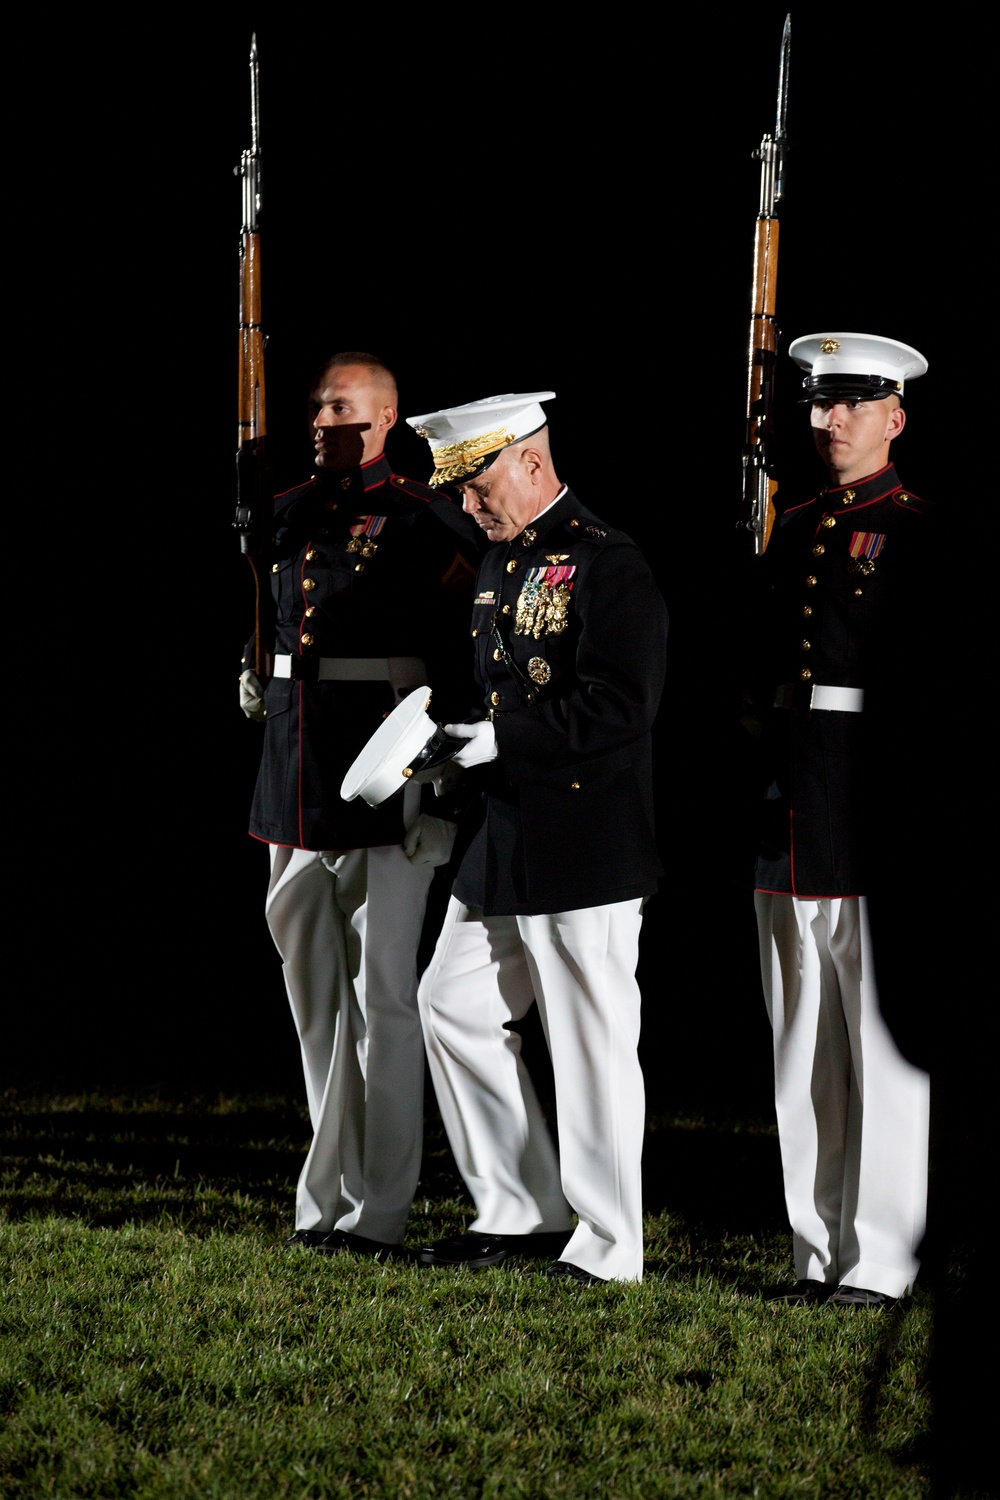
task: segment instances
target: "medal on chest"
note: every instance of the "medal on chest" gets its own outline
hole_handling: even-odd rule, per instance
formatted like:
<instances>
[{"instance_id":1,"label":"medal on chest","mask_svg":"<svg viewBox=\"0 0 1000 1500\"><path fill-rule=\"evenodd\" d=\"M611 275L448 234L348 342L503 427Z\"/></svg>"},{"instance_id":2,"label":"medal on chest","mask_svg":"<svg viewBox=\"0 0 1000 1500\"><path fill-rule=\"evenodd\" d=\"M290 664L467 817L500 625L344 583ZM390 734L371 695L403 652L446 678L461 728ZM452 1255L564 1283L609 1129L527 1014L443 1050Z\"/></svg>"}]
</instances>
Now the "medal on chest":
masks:
<instances>
[{"instance_id":1,"label":"medal on chest","mask_svg":"<svg viewBox=\"0 0 1000 1500\"><path fill-rule=\"evenodd\" d=\"M381 532L388 517L376 516L360 516L350 528L351 540L347 545L347 552L359 555L366 560L373 557L378 549L378 543L374 540Z\"/></svg>"},{"instance_id":2,"label":"medal on chest","mask_svg":"<svg viewBox=\"0 0 1000 1500\"><path fill-rule=\"evenodd\" d=\"M874 572L876 559L883 549L886 538L885 534L861 532L854 532L851 539L849 550L851 561L848 566L850 572L867 576Z\"/></svg>"},{"instance_id":3,"label":"medal on chest","mask_svg":"<svg viewBox=\"0 0 1000 1500\"><path fill-rule=\"evenodd\" d=\"M514 633L523 636L530 635L537 639L544 635L563 633L567 627L575 566L560 566L535 567L528 571L517 602Z\"/></svg>"}]
</instances>

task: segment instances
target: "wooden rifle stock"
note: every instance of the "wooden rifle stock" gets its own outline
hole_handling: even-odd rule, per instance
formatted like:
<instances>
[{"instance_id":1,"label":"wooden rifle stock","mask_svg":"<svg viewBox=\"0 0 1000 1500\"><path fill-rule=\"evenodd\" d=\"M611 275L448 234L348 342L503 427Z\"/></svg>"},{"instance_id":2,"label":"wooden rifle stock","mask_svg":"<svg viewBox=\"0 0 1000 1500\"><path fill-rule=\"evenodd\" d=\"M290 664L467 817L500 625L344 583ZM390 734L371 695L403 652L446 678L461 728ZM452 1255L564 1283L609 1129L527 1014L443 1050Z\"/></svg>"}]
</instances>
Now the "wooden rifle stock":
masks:
<instances>
[{"instance_id":1,"label":"wooden rifle stock","mask_svg":"<svg viewBox=\"0 0 1000 1500\"><path fill-rule=\"evenodd\" d=\"M775 313L779 239L779 222L776 217L758 218L755 232L750 330L748 344L745 467L745 498L750 502L750 516L747 524L754 533L757 550L763 553L768 543L775 515L774 498L778 485L768 469L767 440L773 428L774 384L778 332Z\"/></svg>"},{"instance_id":2,"label":"wooden rifle stock","mask_svg":"<svg viewBox=\"0 0 1000 1500\"><path fill-rule=\"evenodd\" d=\"M239 337L237 481L238 495L234 525L240 534L241 549L253 572L255 590L253 670L261 681L270 675L266 607L270 600L269 585L260 575L270 541L271 501L266 465L265 344L262 321L261 240L258 223L260 207L260 168L257 52L255 35L250 52L252 147L242 155L237 173L241 178L243 219L240 250L240 314Z\"/></svg>"},{"instance_id":3,"label":"wooden rifle stock","mask_svg":"<svg viewBox=\"0 0 1000 1500\"><path fill-rule=\"evenodd\" d=\"M743 457L743 518L741 522L753 535L755 552L761 554L767 546L775 515L774 497L778 486L773 474L773 438L778 331L776 319L779 231L776 207L783 193L784 159L787 146L786 127L788 74L790 58L791 17L785 18L780 57L776 123L773 137L766 133L756 154L761 163L760 204L755 229L747 371L746 430Z\"/></svg>"}]
</instances>

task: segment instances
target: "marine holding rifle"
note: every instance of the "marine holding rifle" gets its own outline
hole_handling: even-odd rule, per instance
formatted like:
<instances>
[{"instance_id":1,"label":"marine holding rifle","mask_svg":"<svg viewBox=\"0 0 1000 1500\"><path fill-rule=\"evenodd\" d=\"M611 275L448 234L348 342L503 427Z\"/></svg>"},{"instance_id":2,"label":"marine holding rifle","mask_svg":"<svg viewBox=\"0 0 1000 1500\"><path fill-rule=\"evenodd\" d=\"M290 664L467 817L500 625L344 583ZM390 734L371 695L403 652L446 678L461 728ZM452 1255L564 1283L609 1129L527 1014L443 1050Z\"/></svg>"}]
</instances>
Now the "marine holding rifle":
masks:
<instances>
[{"instance_id":1,"label":"marine holding rifle","mask_svg":"<svg viewBox=\"0 0 1000 1500\"><path fill-rule=\"evenodd\" d=\"M903 1058L882 1013L874 968L867 899L873 889L873 826L879 826L886 779L895 775L872 717L899 703L899 677L912 671L915 630L933 592L936 529L932 508L901 483L889 454L905 425L904 386L928 368L923 355L896 340L870 335L830 333L796 339L788 351L801 368L815 446L829 478L816 498L783 510L763 560L765 646L757 690L764 716L768 785L762 807L755 879L762 980L773 1029L776 1103L787 1209L792 1226L796 1281L766 1295L785 1304L885 1307L913 1284L927 1205L928 1076ZM905 712L916 713L917 693Z\"/></svg>"},{"instance_id":2,"label":"marine holding rifle","mask_svg":"<svg viewBox=\"0 0 1000 1500\"><path fill-rule=\"evenodd\" d=\"M398 415L393 372L371 354L347 351L329 360L314 389L315 476L277 499L259 570L272 607L259 612L270 636L259 659L271 666L265 682L252 668L255 642L248 646L240 685L243 712L264 725L263 751L249 831L269 846L271 869L265 916L283 961L286 987L300 1043L313 1138L298 1184L292 1242L326 1254L346 1250L374 1258L399 1254L421 1162L424 1053L416 1001L417 953L433 869L449 859L455 824L431 787L413 786L382 808L341 800L343 774L387 714L411 690L430 682L438 715L451 716L465 703L465 627L470 605L477 542L455 501L394 472L384 452L385 440Z\"/></svg>"}]
</instances>

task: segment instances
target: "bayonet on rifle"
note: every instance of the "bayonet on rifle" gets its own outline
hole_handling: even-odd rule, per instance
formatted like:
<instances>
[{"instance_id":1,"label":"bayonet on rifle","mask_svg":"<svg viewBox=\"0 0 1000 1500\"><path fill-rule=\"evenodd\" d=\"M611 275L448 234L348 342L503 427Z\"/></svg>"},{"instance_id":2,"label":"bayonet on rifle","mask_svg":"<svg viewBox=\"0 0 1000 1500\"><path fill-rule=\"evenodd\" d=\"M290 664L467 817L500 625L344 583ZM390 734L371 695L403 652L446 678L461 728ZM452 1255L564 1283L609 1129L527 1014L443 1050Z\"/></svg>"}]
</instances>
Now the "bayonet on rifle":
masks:
<instances>
[{"instance_id":1,"label":"bayonet on rifle","mask_svg":"<svg viewBox=\"0 0 1000 1500\"><path fill-rule=\"evenodd\" d=\"M787 106L792 16L786 15L780 53L775 134L765 133L755 156L760 162L760 200L755 232L747 375L746 438L743 453L744 482L743 486L744 516L742 522L752 534L757 555L765 550L774 516L773 497L778 485L773 476L773 452L767 452L774 425L775 368L778 336L776 313L779 225L776 209L783 195L787 144Z\"/></svg>"},{"instance_id":2,"label":"bayonet on rifle","mask_svg":"<svg viewBox=\"0 0 1000 1500\"><path fill-rule=\"evenodd\" d=\"M258 54L255 33L250 50L251 106L251 147L243 152L236 173L241 179L242 219L240 250L240 290L237 477L238 498L234 525L240 535L241 550L246 555L254 575L256 592L254 669L259 677L264 677L266 644L262 627L262 592L257 560L269 538L271 514L265 460L266 415L265 410L264 340L261 306L261 249L260 245L261 173Z\"/></svg>"}]
</instances>

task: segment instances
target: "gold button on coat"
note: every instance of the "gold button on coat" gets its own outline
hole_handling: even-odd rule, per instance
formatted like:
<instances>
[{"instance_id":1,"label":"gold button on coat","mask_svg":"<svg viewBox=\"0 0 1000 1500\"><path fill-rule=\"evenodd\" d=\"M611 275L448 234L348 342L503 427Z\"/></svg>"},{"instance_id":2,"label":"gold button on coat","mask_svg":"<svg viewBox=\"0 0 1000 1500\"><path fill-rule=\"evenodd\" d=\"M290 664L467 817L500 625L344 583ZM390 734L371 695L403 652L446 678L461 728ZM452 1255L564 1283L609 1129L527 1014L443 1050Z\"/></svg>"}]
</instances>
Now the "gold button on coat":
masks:
<instances>
[{"instance_id":1,"label":"gold button on coat","mask_svg":"<svg viewBox=\"0 0 1000 1500\"><path fill-rule=\"evenodd\" d=\"M825 545L821 543L817 543L812 549L813 556L821 556L825 554Z\"/></svg>"},{"instance_id":2,"label":"gold button on coat","mask_svg":"<svg viewBox=\"0 0 1000 1500\"><path fill-rule=\"evenodd\" d=\"M306 553L306 560L311 561L315 560L319 553L314 549L310 548Z\"/></svg>"},{"instance_id":3,"label":"gold button on coat","mask_svg":"<svg viewBox=\"0 0 1000 1500\"><path fill-rule=\"evenodd\" d=\"M499 648L495 648L493 652L493 659L498 662L503 661L503 653Z\"/></svg>"},{"instance_id":4,"label":"gold button on coat","mask_svg":"<svg viewBox=\"0 0 1000 1500\"><path fill-rule=\"evenodd\" d=\"M312 618L316 615L317 611L315 606L310 605L305 611L305 616L308 618Z\"/></svg>"},{"instance_id":5,"label":"gold button on coat","mask_svg":"<svg viewBox=\"0 0 1000 1500\"><path fill-rule=\"evenodd\" d=\"M811 588L816 586L818 580L815 575L808 575L805 580L806 587Z\"/></svg>"},{"instance_id":6,"label":"gold button on coat","mask_svg":"<svg viewBox=\"0 0 1000 1500\"><path fill-rule=\"evenodd\" d=\"M493 706L495 707L499 705L501 701L501 696L497 691L493 691L490 696L490 700Z\"/></svg>"},{"instance_id":7,"label":"gold button on coat","mask_svg":"<svg viewBox=\"0 0 1000 1500\"><path fill-rule=\"evenodd\" d=\"M472 637L474 638L478 636L479 632L478 628L473 628L471 632Z\"/></svg>"},{"instance_id":8,"label":"gold button on coat","mask_svg":"<svg viewBox=\"0 0 1000 1500\"><path fill-rule=\"evenodd\" d=\"M810 618L813 613L813 607L807 604L803 608L802 613L804 618Z\"/></svg>"},{"instance_id":9,"label":"gold button on coat","mask_svg":"<svg viewBox=\"0 0 1000 1500\"><path fill-rule=\"evenodd\" d=\"M804 638L801 642L801 648L803 651L807 651L811 650L811 642Z\"/></svg>"},{"instance_id":10,"label":"gold button on coat","mask_svg":"<svg viewBox=\"0 0 1000 1500\"><path fill-rule=\"evenodd\" d=\"M506 570L508 573L512 573L517 570L518 564L515 559L510 559L506 565Z\"/></svg>"},{"instance_id":11,"label":"gold button on coat","mask_svg":"<svg viewBox=\"0 0 1000 1500\"><path fill-rule=\"evenodd\" d=\"M800 680L809 681L813 675L809 668L802 668L799 673Z\"/></svg>"},{"instance_id":12,"label":"gold button on coat","mask_svg":"<svg viewBox=\"0 0 1000 1500\"><path fill-rule=\"evenodd\" d=\"M821 524L824 528L829 529L836 526L836 518L832 515L827 514L822 519Z\"/></svg>"},{"instance_id":13,"label":"gold button on coat","mask_svg":"<svg viewBox=\"0 0 1000 1500\"><path fill-rule=\"evenodd\" d=\"M273 564L271 569L272 573L277 573L279 570L279 564Z\"/></svg>"},{"instance_id":14,"label":"gold button on coat","mask_svg":"<svg viewBox=\"0 0 1000 1500\"><path fill-rule=\"evenodd\" d=\"M580 789L580 784L577 780L570 783L570 788L575 790Z\"/></svg>"},{"instance_id":15,"label":"gold button on coat","mask_svg":"<svg viewBox=\"0 0 1000 1500\"><path fill-rule=\"evenodd\" d=\"M302 586L304 590L309 591L313 590L316 586L315 580L307 577L303 582Z\"/></svg>"},{"instance_id":16,"label":"gold button on coat","mask_svg":"<svg viewBox=\"0 0 1000 1500\"><path fill-rule=\"evenodd\" d=\"M511 605L503 605L501 613L505 615L510 615L511 611Z\"/></svg>"},{"instance_id":17,"label":"gold button on coat","mask_svg":"<svg viewBox=\"0 0 1000 1500\"><path fill-rule=\"evenodd\" d=\"M312 646L315 642L315 637L310 633L307 632L302 634L301 639L302 646Z\"/></svg>"}]
</instances>

